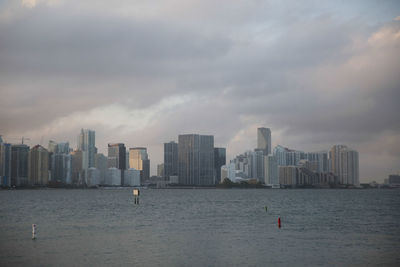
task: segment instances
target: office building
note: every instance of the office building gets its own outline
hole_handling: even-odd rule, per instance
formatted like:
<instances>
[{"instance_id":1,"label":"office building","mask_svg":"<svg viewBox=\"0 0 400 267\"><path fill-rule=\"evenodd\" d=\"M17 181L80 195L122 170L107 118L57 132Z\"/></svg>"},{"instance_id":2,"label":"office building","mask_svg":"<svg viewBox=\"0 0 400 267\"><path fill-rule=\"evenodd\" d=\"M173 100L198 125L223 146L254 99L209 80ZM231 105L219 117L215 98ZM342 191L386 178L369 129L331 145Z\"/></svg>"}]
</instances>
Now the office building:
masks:
<instances>
[{"instance_id":1,"label":"office building","mask_svg":"<svg viewBox=\"0 0 400 267\"><path fill-rule=\"evenodd\" d=\"M264 183L268 185L279 185L278 165L277 162L276 157L272 155L268 155L264 156L264 164L265 172L264 170L265 175L265 179Z\"/></svg>"},{"instance_id":2,"label":"office building","mask_svg":"<svg viewBox=\"0 0 400 267\"><path fill-rule=\"evenodd\" d=\"M282 185L286 186L295 187L297 183L296 178L296 166L280 166L278 167L279 179L279 183Z\"/></svg>"},{"instance_id":3,"label":"office building","mask_svg":"<svg viewBox=\"0 0 400 267\"><path fill-rule=\"evenodd\" d=\"M5 187L11 187L11 160L12 156L11 149L11 144L5 143L2 140L0 135L0 186Z\"/></svg>"},{"instance_id":4,"label":"office building","mask_svg":"<svg viewBox=\"0 0 400 267\"><path fill-rule=\"evenodd\" d=\"M107 166L108 161L106 156L105 155L101 153L97 153L95 156L95 166L100 172L100 184L104 184L105 182L107 171L108 167Z\"/></svg>"},{"instance_id":5,"label":"office building","mask_svg":"<svg viewBox=\"0 0 400 267\"><path fill-rule=\"evenodd\" d=\"M178 175L180 184L184 185L205 186L214 185L214 137L210 135L187 134L183 135L179 135L178 148Z\"/></svg>"},{"instance_id":6,"label":"office building","mask_svg":"<svg viewBox=\"0 0 400 267\"><path fill-rule=\"evenodd\" d=\"M29 181L29 185L48 185L49 175L49 154L47 150L43 147L39 145L35 145L37 146L32 147L29 153L28 173Z\"/></svg>"},{"instance_id":7,"label":"office building","mask_svg":"<svg viewBox=\"0 0 400 267\"><path fill-rule=\"evenodd\" d=\"M85 173L83 171L83 151L80 150L76 150L70 153L71 157L71 183L77 185L81 185L85 183L84 177Z\"/></svg>"},{"instance_id":8,"label":"office building","mask_svg":"<svg viewBox=\"0 0 400 267\"><path fill-rule=\"evenodd\" d=\"M89 187L94 187L99 185L100 183L100 172L97 168L93 167L91 167L87 169L86 185Z\"/></svg>"},{"instance_id":9,"label":"office building","mask_svg":"<svg viewBox=\"0 0 400 267\"><path fill-rule=\"evenodd\" d=\"M217 184L221 182L221 167L225 165L226 165L226 149L224 148L214 148L214 166L215 172L214 170L215 176L215 184Z\"/></svg>"},{"instance_id":10,"label":"office building","mask_svg":"<svg viewBox=\"0 0 400 267\"><path fill-rule=\"evenodd\" d=\"M113 168L108 168L106 178L105 184L109 186L121 186L121 171L122 171L121 169Z\"/></svg>"},{"instance_id":11,"label":"office building","mask_svg":"<svg viewBox=\"0 0 400 267\"><path fill-rule=\"evenodd\" d=\"M56 153L52 155L51 156L51 178L50 180L54 183L70 184L72 183L71 178L71 156L70 154L60 153Z\"/></svg>"},{"instance_id":12,"label":"office building","mask_svg":"<svg viewBox=\"0 0 400 267\"><path fill-rule=\"evenodd\" d=\"M28 176L28 166L29 150L29 146L28 146L24 144L17 144L15 145L11 145L11 186L25 186L29 185Z\"/></svg>"},{"instance_id":13,"label":"office building","mask_svg":"<svg viewBox=\"0 0 400 267\"><path fill-rule=\"evenodd\" d=\"M125 176L124 186L139 186L141 185L140 180L140 171L135 169L131 169L133 168L125 170L125 173L124 178Z\"/></svg>"},{"instance_id":14,"label":"office building","mask_svg":"<svg viewBox=\"0 0 400 267\"><path fill-rule=\"evenodd\" d=\"M126 149L124 144L122 143L117 143L113 144L108 144L108 158L113 160L115 162L116 168L120 170L120 176L121 174L120 181L120 185L123 184L124 180L124 171L126 168Z\"/></svg>"},{"instance_id":15,"label":"office building","mask_svg":"<svg viewBox=\"0 0 400 267\"><path fill-rule=\"evenodd\" d=\"M143 184L144 182L150 178L150 161L148 157L147 150L147 148L143 147L137 147L133 148L129 148L129 163L130 167L140 171L141 175L141 183Z\"/></svg>"},{"instance_id":16,"label":"office building","mask_svg":"<svg viewBox=\"0 0 400 267\"><path fill-rule=\"evenodd\" d=\"M162 163L160 164L158 164L157 167L157 176L160 177L164 177L164 164Z\"/></svg>"},{"instance_id":17,"label":"office building","mask_svg":"<svg viewBox=\"0 0 400 267\"><path fill-rule=\"evenodd\" d=\"M164 143L164 175L165 179L169 181L170 180L170 176L178 176L178 144L172 141L168 143Z\"/></svg>"},{"instance_id":18,"label":"office building","mask_svg":"<svg viewBox=\"0 0 400 267\"><path fill-rule=\"evenodd\" d=\"M263 127L257 129L257 149L263 151L264 155L268 155L271 154L271 149L272 151L271 144L271 130L268 128L263 128Z\"/></svg>"},{"instance_id":19,"label":"office building","mask_svg":"<svg viewBox=\"0 0 400 267\"><path fill-rule=\"evenodd\" d=\"M77 149L83 152L82 156L83 164L82 162L83 169L87 169L95 166L95 154L97 153L97 149L95 146L95 131L87 129L81 129L81 131L79 135L78 136L78 141L77 143L78 145Z\"/></svg>"}]
</instances>

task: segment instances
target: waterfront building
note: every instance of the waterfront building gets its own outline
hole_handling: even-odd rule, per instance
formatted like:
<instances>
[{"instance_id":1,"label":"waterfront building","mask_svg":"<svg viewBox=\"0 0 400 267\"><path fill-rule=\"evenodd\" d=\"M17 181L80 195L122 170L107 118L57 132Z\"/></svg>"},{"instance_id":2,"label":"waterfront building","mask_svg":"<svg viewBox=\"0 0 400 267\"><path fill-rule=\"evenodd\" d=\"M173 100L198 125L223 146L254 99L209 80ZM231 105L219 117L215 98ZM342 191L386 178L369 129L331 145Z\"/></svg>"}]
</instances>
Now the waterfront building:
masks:
<instances>
[{"instance_id":1,"label":"waterfront building","mask_svg":"<svg viewBox=\"0 0 400 267\"><path fill-rule=\"evenodd\" d=\"M279 166L278 168L279 178L279 182L281 185L295 187L296 185L296 166Z\"/></svg>"},{"instance_id":2,"label":"waterfront building","mask_svg":"<svg viewBox=\"0 0 400 267\"><path fill-rule=\"evenodd\" d=\"M75 150L70 153L71 157L71 183L77 185L81 185L85 182L84 178L83 165L83 151L79 150Z\"/></svg>"},{"instance_id":3,"label":"waterfront building","mask_svg":"<svg viewBox=\"0 0 400 267\"><path fill-rule=\"evenodd\" d=\"M265 179L264 183L268 185L279 185L279 181L278 168L277 160L275 156L271 155L267 155L265 156L264 157Z\"/></svg>"},{"instance_id":4,"label":"waterfront building","mask_svg":"<svg viewBox=\"0 0 400 267\"><path fill-rule=\"evenodd\" d=\"M95 131L88 129L81 129L81 131L79 135L78 136L78 143L77 141L78 146L77 149L82 151L82 158L83 162L82 165L84 170L95 166L95 154L97 153L97 149L95 146Z\"/></svg>"},{"instance_id":5,"label":"waterfront building","mask_svg":"<svg viewBox=\"0 0 400 267\"><path fill-rule=\"evenodd\" d=\"M60 153L56 153L52 155L51 156L51 181L54 182L65 184L71 184L71 156L70 154Z\"/></svg>"},{"instance_id":6,"label":"waterfront building","mask_svg":"<svg viewBox=\"0 0 400 267\"><path fill-rule=\"evenodd\" d=\"M120 181L120 185L123 184L124 178L124 171L126 168L126 149L124 144L122 143L116 143L112 144L108 144L108 154L109 162L111 159L116 166L111 166L120 170L120 176L121 174Z\"/></svg>"},{"instance_id":7,"label":"waterfront building","mask_svg":"<svg viewBox=\"0 0 400 267\"><path fill-rule=\"evenodd\" d=\"M214 136L210 135L186 134L184 135L179 135L178 148L178 171L179 181L182 185L205 186L214 185Z\"/></svg>"},{"instance_id":8,"label":"waterfront building","mask_svg":"<svg viewBox=\"0 0 400 267\"><path fill-rule=\"evenodd\" d=\"M28 146L24 144L17 144L15 145L11 145L11 186L25 186L29 184L28 177L28 164L29 150L29 146Z\"/></svg>"},{"instance_id":9,"label":"waterfront building","mask_svg":"<svg viewBox=\"0 0 400 267\"><path fill-rule=\"evenodd\" d=\"M11 163L12 159L11 144L5 143L2 140L0 135L0 186L5 187L11 187Z\"/></svg>"},{"instance_id":10,"label":"waterfront building","mask_svg":"<svg viewBox=\"0 0 400 267\"><path fill-rule=\"evenodd\" d=\"M225 165L221 166L221 179L220 183L222 183L225 179L229 179L232 182L236 182L236 168L235 163L231 162Z\"/></svg>"},{"instance_id":11,"label":"waterfront building","mask_svg":"<svg viewBox=\"0 0 400 267\"><path fill-rule=\"evenodd\" d=\"M268 128L261 127L263 128L257 128L257 149L262 150L265 156L271 154L271 130Z\"/></svg>"},{"instance_id":12,"label":"waterfront building","mask_svg":"<svg viewBox=\"0 0 400 267\"><path fill-rule=\"evenodd\" d=\"M334 145L331 149L329 153L330 158L331 162L331 169L334 174L338 176L339 183L343 185L350 185L359 186L359 163L358 152L349 148L344 145Z\"/></svg>"},{"instance_id":13,"label":"waterfront building","mask_svg":"<svg viewBox=\"0 0 400 267\"><path fill-rule=\"evenodd\" d=\"M124 186L139 186L141 185L140 178L140 171L132 168L125 170L125 173L124 178L125 176Z\"/></svg>"},{"instance_id":14,"label":"waterfront building","mask_svg":"<svg viewBox=\"0 0 400 267\"><path fill-rule=\"evenodd\" d=\"M178 145L176 142L172 141L168 143L164 143L164 176L166 180L170 180L170 176L178 176Z\"/></svg>"},{"instance_id":15,"label":"waterfront building","mask_svg":"<svg viewBox=\"0 0 400 267\"><path fill-rule=\"evenodd\" d=\"M106 177L106 181L105 184L111 186L121 186L121 169L115 168L108 168Z\"/></svg>"},{"instance_id":16,"label":"waterfront building","mask_svg":"<svg viewBox=\"0 0 400 267\"><path fill-rule=\"evenodd\" d=\"M306 159L306 153L302 151L290 149L282 146L281 145L277 145L273 150L273 154L276 158L279 166L294 166L298 165L298 162L303 159Z\"/></svg>"},{"instance_id":17,"label":"waterfront building","mask_svg":"<svg viewBox=\"0 0 400 267\"><path fill-rule=\"evenodd\" d=\"M164 163L160 163L162 164L158 164L157 167L157 176L160 177L164 177Z\"/></svg>"},{"instance_id":18,"label":"waterfront building","mask_svg":"<svg viewBox=\"0 0 400 267\"><path fill-rule=\"evenodd\" d=\"M254 152L250 152L251 158L252 176L248 178L255 178L258 182L263 183L265 182L265 175L264 170L265 172L264 160L265 150L257 149L256 148Z\"/></svg>"},{"instance_id":19,"label":"waterfront building","mask_svg":"<svg viewBox=\"0 0 400 267\"><path fill-rule=\"evenodd\" d=\"M106 156L105 155L101 153L97 153L95 156L95 166L100 172L100 184L104 184L105 182L107 170L108 169L107 164L108 161Z\"/></svg>"},{"instance_id":20,"label":"waterfront building","mask_svg":"<svg viewBox=\"0 0 400 267\"><path fill-rule=\"evenodd\" d=\"M140 171L141 175L141 182L142 184L147 180L150 178L150 161L148 157L147 150L147 148L143 147L134 147L136 148L131 148L129 149L129 153L130 167Z\"/></svg>"},{"instance_id":21,"label":"waterfront building","mask_svg":"<svg viewBox=\"0 0 400 267\"><path fill-rule=\"evenodd\" d=\"M29 185L48 185L49 169L49 155L48 150L38 144L30 149L29 154L28 171Z\"/></svg>"},{"instance_id":22,"label":"waterfront building","mask_svg":"<svg viewBox=\"0 0 400 267\"><path fill-rule=\"evenodd\" d=\"M215 172L214 170L215 176L215 184L217 184L221 182L221 167L226 164L226 149L224 148L214 148L214 166Z\"/></svg>"},{"instance_id":23,"label":"waterfront building","mask_svg":"<svg viewBox=\"0 0 400 267\"><path fill-rule=\"evenodd\" d=\"M318 152L307 152L306 155L306 159L311 162L317 162L317 168L316 172L327 172L329 171L328 152L326 151L322 151Z\"/></svg>"},{"instance_id":24,"label":"waterfront building","mask_svg":"<svg viewBox=\"0 0 400 267\"><path fill-rule=\"evenodd\" d=\"M87 169L86 185L89 187L91 187L98 186L100 183L100 172L97 168L93 167L91 167Z\"/></svg>"}]
</instances>

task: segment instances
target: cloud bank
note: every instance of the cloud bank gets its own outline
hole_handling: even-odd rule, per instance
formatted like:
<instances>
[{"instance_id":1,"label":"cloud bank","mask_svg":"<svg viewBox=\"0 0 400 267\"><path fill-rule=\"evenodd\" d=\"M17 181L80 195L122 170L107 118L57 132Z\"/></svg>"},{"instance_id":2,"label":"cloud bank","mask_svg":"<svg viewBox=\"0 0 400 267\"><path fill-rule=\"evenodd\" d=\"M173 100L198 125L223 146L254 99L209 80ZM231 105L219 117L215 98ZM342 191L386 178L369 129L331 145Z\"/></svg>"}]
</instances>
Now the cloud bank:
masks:
<instances>
[{"instance_id":1,"label":"cloud bank","mask_svg":"<svg viewBox=\"0 0 400 267\"><path fill-rule=\"evenodd\" d=\"M391 173L400 171L400 124L398 120L400 92L400 22L394 10L399 10L396 2L387 2L383 5L362 1L351 1L348 5L318 4L311 1L298 6L291 3L268 1L223 1L217 5L211 1L117 1L111 7L108 2L96 1L5 1L0 7L0 111L0 134L6 137L30 136L32 145L52 139L59 141L69 140L74 146L81 127L95 129L99 151L106 152L107 142L124 142L128 146L148 146L154 174L157 164L162 162L162 143L177 139L177 134L188 133L214 134L216 146L227 147L228 158L256 146L256 127L271 127L273 143L308 151L328 149L335 143L347 144L359 151L361 181L381 180Z\"/></svg>"}]
</instances>

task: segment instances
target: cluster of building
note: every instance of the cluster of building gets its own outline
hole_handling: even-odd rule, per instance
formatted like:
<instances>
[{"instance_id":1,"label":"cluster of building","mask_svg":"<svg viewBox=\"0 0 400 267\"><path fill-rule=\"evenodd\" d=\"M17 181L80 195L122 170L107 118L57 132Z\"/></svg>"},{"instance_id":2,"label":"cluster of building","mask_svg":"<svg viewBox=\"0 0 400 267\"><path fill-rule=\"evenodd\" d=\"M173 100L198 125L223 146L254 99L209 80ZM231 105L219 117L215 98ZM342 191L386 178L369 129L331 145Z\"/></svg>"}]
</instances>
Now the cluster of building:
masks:
<instances>
[{"instance_id":1,"label":"cluster of building","mask_svg":"<svg viewBox=\"0 0 400 267\"><path fill-rule=\"evenodd\" d=\"M222 180L226 178L233 182L250 181L261 183L275 188L286 187L296 187L309 186L318 187L341 186L352 186L359 187L359 165L358 152L343 145L334 145L329 151L307 152L291 149L278 145L272 151L271 142L271 132L269 128L257 128L257 147L252 151L248 151L237 156L221 169Z\"/></svg>"},{"instance_id":2,"label":"cluster of building","mask_svg":"<svg viewBox=\"0 0 400 267\"><path fill-rule=\"evenodd\" d=\"M212 186L218 184L221 179L221 167L226 164L226 148L214 147L214 137L211 135L185 134L178 136L178 143L172 141L164 144L164 163L159 166L158 171L159 169L158 175L163 177L170 184L178 184L184 186Z\"/></svg>"},{"instance_id":3,"label":"cluster of building","mask_svg":"<svg viewBox=\"0 0 400 267\"><path fill-rule=\"evenodd\" d=\"M82 129L78 136L77 148L75 150L71 149L68 142L58 143L50 140L47 149L39 145L30 148L27 144L15 144L5 143L0 136L0 186L5 187L34 186L58 185L97 186L101 185L110 186L138 186L146 179L150 176L150 162L146 148L142 147L130 148L127 152L125 145L121 143L113 144L108 144L108 155L97 153L97 149L95 145L95 131L87 129Z\"/></svg>"},{"instance_id":4,"label":"cluster of building","mask_svg":"<svg viewBox=\"0 0 400 267\"><path fill-rule=\"evenodd\" d=\"M186 134L178 136L178 142L172 141L164 144L164 162L157 166L157 182L186 186L212 186L223 182L226 178L233 182L245 182L263 184L274 188L311 186L316 187L341 186L352 186L359 187L359 165L358 152L343 145L334 145L329 151L307 152L291 149L278 145L272 149L270 128L257 128L257 148L238 155L227 164L226 159L226 148L214 147L214 137L210 135ZM7 187L24 186L66 185L89 186L140 186L151 180L150 173L150 160L145 147L136 147L127 149L123 143L108 144L108 156L98 152L95 143L95 131L83 128L78 135L77 146L75 150L71 149L68 142L60 143L49 141L48 148L38 145L31 148L25 144L12 144L6 143L0 138L0 186Z\"/></svg>"}]
</instances>

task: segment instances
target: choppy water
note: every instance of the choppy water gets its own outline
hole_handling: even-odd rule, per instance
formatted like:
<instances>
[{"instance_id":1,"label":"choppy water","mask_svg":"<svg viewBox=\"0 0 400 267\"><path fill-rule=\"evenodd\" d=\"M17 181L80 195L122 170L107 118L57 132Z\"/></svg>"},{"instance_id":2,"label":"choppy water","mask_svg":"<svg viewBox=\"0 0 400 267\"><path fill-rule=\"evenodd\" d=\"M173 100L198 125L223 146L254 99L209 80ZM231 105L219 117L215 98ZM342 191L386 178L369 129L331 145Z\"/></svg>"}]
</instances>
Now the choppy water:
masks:
<instances>
[{"instance_id":1,"label":"choppy water","mask_svg":"<svg viewBox=\"0 0 400 267\"><path fill-rule=\"evenodd\" d=\"M140 205L134 205L132 191L128 189L116 190L73 190L52 189L48 190L24 190L0 191L0 266L200 266L314 266L318 265L339 266L400 266L400 190L227 190L199 189L141 190ZM31 240L31 226L34 222L38 227L37 241ZM282 222L282 229L277 228L277 219L280 215ZM268 212L264 208L267 204Z\"/></svg>"}]
</instances>

